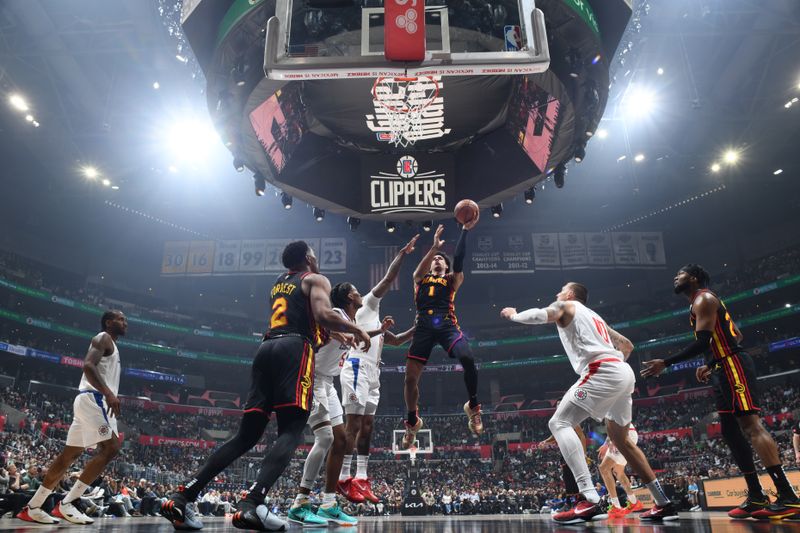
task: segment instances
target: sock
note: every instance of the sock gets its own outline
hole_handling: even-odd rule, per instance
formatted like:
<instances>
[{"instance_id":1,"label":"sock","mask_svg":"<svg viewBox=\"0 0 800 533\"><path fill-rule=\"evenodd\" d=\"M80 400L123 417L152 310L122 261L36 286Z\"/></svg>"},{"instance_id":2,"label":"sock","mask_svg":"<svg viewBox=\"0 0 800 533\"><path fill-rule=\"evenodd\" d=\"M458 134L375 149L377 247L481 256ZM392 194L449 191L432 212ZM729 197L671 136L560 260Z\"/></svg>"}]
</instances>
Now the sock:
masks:
<instances>
[{"instance_id":1,"label":"sock","mask_svg":"<svg viewBox=\"0 0 800 533\"><path fill-rule=\"evenodd\" d=\"M293 503L291 507L293 509L298 508L305 504L309 503L309 495L301 493L298 493L295 498Z\"/></svg>"},{"instance_id":2,"label":"sock","mask_svg":"<svg viewBox=\"0 0 800 533\"><path fill-rule=\"evenodd\" d=\"M628 499L634 506L637 502L637 499L635 495L631 492L628 493Z\"/></svg>"},{"instance_id":3,"label":"sock","mask_svg":"<svg viewBox=\"0 0 800 533\"><path fill-rule=\"evenodd\" d=\"M47 489L44 485L40 485L33 497L32 497L28 503L28 508L37 508L41 507L49 495L53 492L52 489Z\"/></svg>"},{"instance_id":4,"label":"sock","mask_svg":"<svg viewBox=\"0 0 800 533\"><path fill-rule=\"evenodd\" d=\"M323 496L322 507L327 508L334 507L337 503L336 498L336 494L334 493L323 492Z\"/></svg>"},{"instance_id":5,"label":"sock","mask_svg":"<svg viewBox=\"0 0 800 533\"><path fill-rule=\"evenodd\" d=\"M600 497L595 487L587 490L582 490L582 493L588 502L595 504L600 503Z\"/></svg>"},{"instance_id":6,"label":"sock","mask_svg":"<svg viewBox=\"0 0 800 533\"><path fill-rule=\"evenodd\" d=\"M62 501L62 503L70 503L77 499L81 497L89 487L88 485L78 479Z\"/></svg>"},{"instance_id":7,"label":"sock","mask_svg":"<svg viewBox=\"0 0 800 533\"><path fill-rule=\"evenodd\" d=\"M357 455L357 462L356 479L367 479L367 467L369 455Z\"/></svg>"},{"instance_id":8,"label":"sock","mask_svg":"<svg viewBox=\"0 0 800 533\"><path fill-rule=\"evenodd\" d=\"M780 499L796 499L797 497L793 490L791 485L786 477L781 464L768 467L765 467L776 488Z\"/></svg>"},{"instance_id":9,"label":"sock","mask_svg":"<svg viewBox=\"0 0 800 533\"><path fill-rule=\"evenodd\" d=\"M417 410L413 410L415 411L409 411L407 417L407 421L410 426L415 426L417 422L418 418Z\"/></svg>"},{"instance_id":10,"label":"sock","mask_svg":"<svg viewBox=\"0 0 800 533\"><path fill-rule=\"evenodd\" d=\"M621 506L618 498L616 497L610 499L611 502L615 508L621 508Z\"/></svg>"},{"instance_id":11,"label":"sock","mask_svg":"<svg viewBox=\"0 0 800 533\"><path fill-rule=\"evenodd\" d=\"M345 455L343 459L342 470L341 468L339 479L341 481L351 478L351 471L352 455Z\"/></svg>"},{"instance_id":12,"label":"sock","mask_svg":"<svg viewBox=\"0 0 800 533\"><path fill-rule=\"evenodd\" d=\"M653 497L656 504L660 507L662 507L670 503L669 499L666 496L657 478L652 481L646 484Z\"/></svg>"},{"instance_id":13,"label":"sock","mask_svg":"<svg viewBox=\"0 0 800 533\"><path fill-rule=\"evenodd\" d=\"M750 471L752 472L743 473L747 484L748 490L748 494L755 497L759 497L764 496L763 488L762 488L758 474L756 471Z\"/></svg>"}]
</instances>

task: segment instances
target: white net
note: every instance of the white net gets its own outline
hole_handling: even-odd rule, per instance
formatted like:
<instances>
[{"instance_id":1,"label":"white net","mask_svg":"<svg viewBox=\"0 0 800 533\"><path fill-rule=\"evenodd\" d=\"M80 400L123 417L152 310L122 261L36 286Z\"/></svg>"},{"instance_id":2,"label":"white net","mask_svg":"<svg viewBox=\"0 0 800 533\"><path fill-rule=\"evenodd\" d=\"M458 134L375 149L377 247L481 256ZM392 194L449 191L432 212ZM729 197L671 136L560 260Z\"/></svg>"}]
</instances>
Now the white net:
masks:
<instances>
[{"instance_id":1,"label":"white net","mask_svg":"<svg viewBox=\"0 0 800 533\"><path fill-rule=\"evenodd\" d=\"M432 76L423 77L378 77L373 87L373 97L375 101L383 110L390 129L390 142L397 146L407 147L416 143L424 134L423 122L425 109L433 103L439 94L439 84Z\"/></svg>"}]
</instances>

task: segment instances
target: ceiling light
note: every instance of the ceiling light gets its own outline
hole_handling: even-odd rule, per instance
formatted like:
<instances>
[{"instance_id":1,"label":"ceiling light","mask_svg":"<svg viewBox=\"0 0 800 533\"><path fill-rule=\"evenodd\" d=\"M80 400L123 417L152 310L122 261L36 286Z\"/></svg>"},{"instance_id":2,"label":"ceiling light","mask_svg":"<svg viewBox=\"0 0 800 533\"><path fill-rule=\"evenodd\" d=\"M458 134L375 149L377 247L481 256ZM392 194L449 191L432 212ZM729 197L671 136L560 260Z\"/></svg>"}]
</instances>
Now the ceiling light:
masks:
<instances>
[{"instance_id":1,"label":"ceiling light","mask_svg":"<svg viewBox=\"0 0 800 533\"><path fill-rule=\"evenodd\" d=\"M155 81L152 85L153 89L158 90L160 87L160 85L158 81Z\"/></svg>"},{"instance_id":2,"label":"ceiling light","mask_svg":"<svg viewBox=\"0 0 800 533\"><path fill-rule=\"evenodd\" d=\"M734 164L738 161L739 157L739 153L737 151L730 149L725 152L724 157L725 162L729 164Z\"/></svg>"},{"instance_id":3,"label":"ceiling light","mask_svg":"<svg viewBox=\"0 0 800 533\"><path fill-rule=\"evenodd\" d=\"M347 217L347 223L351 231L356 231L361 222L360 218L349 216L351 217Z\"/></svg>"},{"instance_id":4,"label":"ceiling light","mask_svg":"<svg viewBox=\"0 0 800 533\"><path fill-rule=\"evenodd\" d=\"M586 153L585 149L585 145L580 145L575 149L574 156L575 160L577 163L581 163L585 158Z\"/></svg>"},{"instance_id":5,"label":"ceiling light","mask_svg":"<svg viewBox=\"0 0 800 533\"><path fill-rule=\"evenodd\" d=\"M34 120L33 119L32 124L35 128L37 128L41 125L40 124L38 121Z\"/></svg>"},{"instance_id":6,"label":"ceiling light","mask_svg":"<svg viewBox=\"0 0 800 533\"><path fill-rule=\"evenodd\" d=\"M177 173L178 172L178 168L174 165L170 165L168 168L169 172L173 173Z\"/></svg>"},{"instance_id":7,"label":"ceiling light","mask_svg":"<svg viewBox=\"0 0 800 533\"><path fill-rule=\"evenodd\" d=\"M396 222L386 220L385 225L386 231L390 233L394 233L396 230Z\"/></svg>"},{"instance_id":8,"label":"ceiling light","mask_svg":"<svg viewBox=\"0 0 800 533\"><path fill-rule=\"evenodd\" d=\"M605 129L598 129L597 132L597 137L601 139L604 139L608 137L608 131Z\"/></svg>"},{"instance_id":9,"label":"ceiling light","mask_svg":"<svg viewBox=\"0 0 800 533\"><path fill-rule=\"evenodd\" d=\"M166 132L166 144L170 151L170 159L178 162L187 161L197 164L197 160L203 158L212 152L214 147L219 143L219 138L209 119L189 118L191 119L175 122Z\"/></svg>"},{"instance_id":10,"label":"ceiling light","mask_svg":"<svg viewBox=\"0 0 800 533\"><path fill-rule=\"evenodd\" d=\"M535 197L535 186L534 186L524 192L524 199L526 204L533 204Z\"/></svg>"},{"instance_id":11,"label":"ceiling light","mask_svg":"<svg viewBox=\"0 0 800 533\"><path fill-rule=\"evenodd\" d=\"M244 170L244 164L241 159L237 158L234 158L233 163L234 169L238 172L243 172Z\"/></svg>"},{"instance_id":12,"label":"ceiling light","mask_svg":"<svg viewBox=\"0 0 800 533\"><path fill-rule=\"evenodd\" d=\"M623 155L617 158L617 162L620 162L626 159L626 155Z\"/></svg>"},{"instance_id":13,"label":"ceiling light","mask_svg":"<svg viewBox=\"0 0 800 533\"><path fill-rule=\"evenodd\" d=\"M778 169L773 172L773 175L778 175L782 173L783 171L782 169Z\"/></svg>"},{"instance_id":14,"label":"ceiling light","mask_svg":"<svg viewBox=\"0 0 800 533\"><path fill-rule=\"evenodd\" d=\"M176 59L183 63L187 63L188 62L188 58L180 54L176 54Z\"/></svg>"},{"instance_id":15,"label":"ceiling light","mask_svg":"<svg viewBox=\"0 0 800 533\"><path fill-rule=\"evenodd\" d=\"M253 174L255 193L259 197L264 195L266 188L266 179L261 173L257 172Z\"/></svg>"},{"instance_id":16,"label":"ceiling light","mask_svg":"<svg viewBox=\"0 0 800 533\"><path fill-rule=\"evenodd\" d=\"M82 170L86 178L91 179L95 179L99 176L99 172L98 171L95 167L91 166L87 166L82 168Z\"/></svg>"},{"instance_id":17,"label":"ceiling light","mask_svg":"<svg viewBox=\"0 0 800 533\"><path fill-rule=\"evenodd\" d=\"M25 112L29 111L29 107L25 99L21 95L17 94L12 94L9 98L10 105L20 111Z\"/></svg>"},{"instance_id":18,"label":"ceiling light","mask_svg":"<svg viewBox=\"0 0 800 533\"><path fill-rule=\"evenodd\" d=\"M113 189L111 190L119 190L119 186L115 185L114 184L111 188Z\"/></svg>"},{"instance_id":19,"label":"ceiling light","mask_svg":"<svg viewBox=\"0 0 800 533\"><path fill-rule=\"evenodd\" d=\"M500 218L501 215L503 210L503 205L504 204L500 203L496 205L491 207L491 212L493 217L496 218Z\"/></svg>"},{"instance_id":20,"label":"ceiling light","mask_svg":"<svg viewBox=\"0 0 800 533\"><path fill-rule=\"evenodd\" d=\"M293 201L293 200L292 196L291 196L285 192L281 192L281 201L285 209L291 209Z\"/></svg>"},{"instance_id":21,"label":"ceiling light","mask_svg":"<svg viewBox=\"0 0 800 533\"><path fill-rule=\"evenodd\" d=\"M563 188L565 183L565 178L567 171L566 165L563 162L558 164L554 173L554 183L557 188Z\"/></svg>"},{"instance_id":22,"label":"ceiling light","mask_svg":"<svg viewBox=\"0 0 800 533\"><path fill-rule=\"evenodd\" d=\"M632 119L645 118L653 112L656 106L656 101L654 92L648 89L639 87L630 87L623 100L624 113L626 117Z\"/></svg>"},{"instance_id":23,"label":"ceiling light","mask_svg":"<svg viewBox=\"0 0 800 533\"><path fill-rule=\"evenodd\" d=\"M598 54L593 58L592 63L593 65L597 64L602 58L603 57L599 54Z\"/></svg>"},{"instance_id":24,"label":"ceiling light","mask_svg":"<svg viewBox=\"0 0 800 533\"><path fill-rule=\"evenodd\" d=\"M422 223L422 225L423 231L428 232L430 232L432 227L433 223L431 220L427 220Z\"/></svg>"},{"instance_id":25,"label":"ceiling light","mask_svg":"<svg viewBox=\"0 0 800 533\"><path fill-rule=\"evenodd\" d=\"M721 168L721 166L720 164L715 162L710 167L712 172L719 172Z\"/></svg>"},{"instance_id":26,"label":"ceiling light","mask_svg":"<svg viewBox=\"0 0 800 533\"><path fill-rule=\"evenodd\" d=\"M659 75L663 75L664 73L664 69L660 67L657 70L657 74Z\"/></svg>"},{"instance_id":27,"label":"ceiling light","mask_svg":"<svg viewBox=\"0 0 800 533\"><path fill-rule=\"evenodd\" d=\"M32 122L34 121L34 117L30 114L28 114L25 116L25 120L28 122Z\"/></svg>"},{"instance_id":28,"label":"ceiling light","mask_svg":"<svg viewBox=\"0 0 800 533\"><path fill-rule=\"evenodd\" d=\"M111 184L110 180L108 179L103 179L102 182L103 185L106 186L110 186Z\"/></svg>"},{"instance_id":29,"label":"ceiling light","mask_svg":"<svg viewBox=\"0 0 800 533\"><path fill-rule=\"evenodd\" d=\"M636 162L640 162L644 160L645 159L645 155L641 153L638 153L634 158L634 159Z\"/></svg>"},{"instance_id":30,"label":"ceiling light","mask_svg":"<svg viewBox=\"0 0 800 533\"><path fill-rule=\"evenodd\" d=\"M320 222L324 219L325 215L325 210L318 208L314 207L316 208L313 208L313 215L316 221Z\"/></svg>"}]
</instances>

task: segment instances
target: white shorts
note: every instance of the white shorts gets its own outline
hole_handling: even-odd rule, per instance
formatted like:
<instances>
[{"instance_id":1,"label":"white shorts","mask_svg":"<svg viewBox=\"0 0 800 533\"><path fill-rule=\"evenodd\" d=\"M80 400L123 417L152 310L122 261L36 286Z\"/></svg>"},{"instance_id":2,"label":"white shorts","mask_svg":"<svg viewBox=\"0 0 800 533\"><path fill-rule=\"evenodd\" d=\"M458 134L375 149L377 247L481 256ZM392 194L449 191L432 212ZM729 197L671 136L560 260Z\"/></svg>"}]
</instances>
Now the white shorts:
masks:
<instances>
[{"instance_id":1,"label":"white shorts","mask_svg":"<svg viewBox=\"0 0 800 533\"><path fill-rule=\"evenodd\" d=\"M343 413L341 404L333 382L334 377L316 374L314 377L313 400L313 406L307 424L313 428L324 422L330 422L334 427L343 423Z\"/></svg>"},{"instance_id":2,"label":"white shorts","mask_svg":"<svg viewBox=\"0 0 800 533\"><path fill-rule=\"evenodd\" d=\"M73 403L74 414L72 423L68 431L66 442L67 446L87 448L93 448L97 443L111 439L114 434L118 434L116 418L107 416L108 407L101 393L92 391L78 393Z\"/></svg>"},{"instance_id":3,"label":"white shorts","mask_svg":"<svg viewBox=\"0 0 800 533\"><path fill-rule=\"evenodd\" d=\"M342 369L340 379L342 391L344 409L347 414L362 415L375 415L380 397L380 366L363 358L349 357L345 362Z\"/></svg>"},{"instance_id":4,"label":"white shorts","mask_svg":"<svg viewBox=\"0 0 800 533\"><path fill-rule=\"evenodd\" d=\"M635 385L635 375L630 365L617 359L608 358L592 363L577 382L568 390L564 397L564 401L568 401L589 413L591 417L599 422L607 418L622 426L627 426L632 420L632 395Z\"/></svg>"},{"instance_id":5,"label":"white shorts","mask_svg":"<svg viewBox=\"0 0 800 533\"><path fill-rule=\"evenodd\" d=\"M627 465L627 461L624 457L619 451L617 447L610 443L606 456L612 460L619 465L623 466ZM638 432L634 429L629 429L627 438L635 445L638 443Z\"/></svg>"}]
</instances>

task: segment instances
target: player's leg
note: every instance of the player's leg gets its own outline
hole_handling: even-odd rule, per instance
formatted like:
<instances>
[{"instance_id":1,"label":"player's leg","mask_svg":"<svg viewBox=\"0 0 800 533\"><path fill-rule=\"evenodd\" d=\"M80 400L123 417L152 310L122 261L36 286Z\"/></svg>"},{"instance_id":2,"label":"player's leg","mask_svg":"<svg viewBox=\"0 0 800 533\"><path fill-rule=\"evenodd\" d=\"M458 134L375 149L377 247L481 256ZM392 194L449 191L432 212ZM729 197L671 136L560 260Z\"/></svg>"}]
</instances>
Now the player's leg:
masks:
<instances>
[{"instance_id":1,"label":"player's leg","mask_svg":"<svg viewBox=\"0 0 800 533\"><path fill-rule=\"evenodd\" d=\"M326 468L325 488L321 505L317 512L318 518L323 519L329 524L345 527L355 526L359 521L344 513L337 501L336 494L338 479L347 445L347 440L343 416L343 410L336 391L331 382L329 390L329 402L331 413L331 421L333 428L334 441L329 453Z\"/></svg>"},{"instance_id":2,"label":"player's leg","mask_svg":"<svg viewBox=\"0 0 800 533\"><path fill-rule=\"evenodd\" d=\"M572 402L566 395L559 404L555 412L548 422L548 426L558 445L564 460L573 474L579 490L590 503L598 503L600 498L592 481L591 476L586 460L584 448L574 428L591 416L589 412Z\"/></svg>"},{"instance_id":3,"label":"player's leg","mask_svg":"<svg viewBox=\"0 0 800 533\"><path fill-rule=\"evenodd\" d=\"M374 420L380 398L380 366L371 363L366 369L366 374L368 378L366 381L366 404L363 415L360 422L360 428L356 437L357 467L355 478L366 481L365 485L368 490L367 498L377 504L378 498L374 496L369 485L368 470L368 465L372 434L374 425Z\"/></svg>"},{"instance_id":4,"label":"player's leg","mask_svg":"<svg viewBox=\"0 0 800 533\"><path fill-rule=\"evenodd\" d=\"M422 420L418 415L418 409L419 393L418 384L424 368L424 363L418 360L409 358L406 362L406 368L404 386L404 396L408 414L405 424L406 426L406 434L403 439L403 445L406 449L413 443L416 433L423 427Z\"/></svg>"},{"instance_id":5,"label":"player's leg","mask_svg":"<svg viewBox=\"0 0 800 533\"><path fill-rule=\"evenodd\" d=\"M483 431L483 426L481 418L481 409L477 399L478 385L478 374L469 343L458 328L454 326L442 334L441 346L446 350L449 356L458 360L464 370L464 378L468 399L464 406L464 411L468 419L468 427L473 434L480 435Z\"/></svg>"},{"instance_id":6,"label":"player's leg","mask_svg":"<svg viewBox=\"0 0 800 533\"><path fill-rule=\"evenodd\" d=\"M619 502L613 470L616 463L614 461L610 456L608 450L598 466L599 471L604 484L607 490L609 498L614 508L621 509Z\"/></svg>"},{"instance_id":7,"label":"player's leg","mask_svg":"<svg viewBox=\"0 0 800 533\"><path fill-rule=\"evenodd\" d=\"M627 511L637 511L643 508L642 504L638 500L636 496L633 492L633 489L629 478L626 474L625 469L627 462L623 465L618 462L614 462L612 473L620 483L625 491L628 500L630 504Z\"/></svg>"},{"instance_id":8,"label":"player's leg","mask_svg":"<svg viewBox=\"0 0 800 533\"><path fill-rule=\"evenodd\" d=\"M59 522L59 520L51 516L42 509L42 506L53 491L58 483L66 473L68 469L78 458L83 453L84 449L82 446L73 446L67 445L48 468L42 483L23 509L16 515L19 519L32 522L48 524L54 524Z\"/></svg>"}]
</instances>

